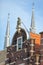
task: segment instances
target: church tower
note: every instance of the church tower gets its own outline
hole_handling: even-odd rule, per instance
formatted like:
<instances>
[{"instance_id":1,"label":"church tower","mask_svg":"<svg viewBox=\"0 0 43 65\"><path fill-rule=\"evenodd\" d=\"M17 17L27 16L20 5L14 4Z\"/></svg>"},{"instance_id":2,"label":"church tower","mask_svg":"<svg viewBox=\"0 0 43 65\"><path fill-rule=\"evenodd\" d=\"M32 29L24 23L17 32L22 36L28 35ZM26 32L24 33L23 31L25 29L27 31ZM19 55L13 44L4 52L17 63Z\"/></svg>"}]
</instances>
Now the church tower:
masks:
<instances>
[{"instance_id":1,"label":"church tower","mask_svg":"<svg viewBox=\"0 0 43 65\"><path fill-rule=\"evenodd\" d=\"M34 14L34 2L32 5L32 16L31 21L30 32L35 33L36 32L35 29L36 31L35 26Z\"/></svg>"},{"instance_id":2,"label":"church tower","mask_svg":"<svg viewBox=\"0 0 43 65\"><path fill-rule=\"evenodd\" d=\"M10 27L9 20L9 16L10 14L8 12L8 17L7 24L6 33L5 38L4 49L6 49L6 47L10 46Z\"/></svg>"}]
</instances>

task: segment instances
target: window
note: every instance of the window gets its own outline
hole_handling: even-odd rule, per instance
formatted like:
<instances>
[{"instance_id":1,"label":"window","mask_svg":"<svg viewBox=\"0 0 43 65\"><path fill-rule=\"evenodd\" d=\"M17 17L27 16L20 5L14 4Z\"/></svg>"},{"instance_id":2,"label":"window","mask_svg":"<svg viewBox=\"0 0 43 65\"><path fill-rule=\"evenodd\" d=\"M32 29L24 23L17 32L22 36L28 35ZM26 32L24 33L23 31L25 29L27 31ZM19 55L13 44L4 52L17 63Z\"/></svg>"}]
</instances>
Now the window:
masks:
<instances>
[{"instance_id":1,"label":"window","mask_svg":"<svg viewBox=\"0 0 43 65\"><path fill-rule=\"evenodd\" d=\"M22 37L18 37L17 40L17 51L20 49L22 49Z\"/></svg>"}]
</instances>

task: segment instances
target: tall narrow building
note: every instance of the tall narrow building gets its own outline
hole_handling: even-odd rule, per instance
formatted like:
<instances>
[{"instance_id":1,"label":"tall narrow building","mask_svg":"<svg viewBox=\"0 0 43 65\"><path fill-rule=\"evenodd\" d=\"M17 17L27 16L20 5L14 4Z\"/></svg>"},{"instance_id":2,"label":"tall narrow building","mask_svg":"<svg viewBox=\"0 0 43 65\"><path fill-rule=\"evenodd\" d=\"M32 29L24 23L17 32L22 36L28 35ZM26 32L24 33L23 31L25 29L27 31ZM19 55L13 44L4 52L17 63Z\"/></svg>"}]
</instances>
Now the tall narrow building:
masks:
<instances>
[{"instance_id":1,"label":"tall narrow building","mask_svg":"<svg viewBox=\"0 0 43 65\"><path fill-rule=\"evenodd\" d=\"M32 16L31 21L30 32L35 33L36 32L35 29L36 31L35 26L34 14L34 4L33 2L32 9Z\"/></svg>"},{"instance_id":2,"label":"tall narrow building","mask_svg":"<svg viewBox=\"0 0 43 65\"><path fill-rule=\"evenodd\" d=\"M9 18L9 14L10 16L9 12L8 15L7 26L5 38L4 49L10 45L10 29Z\"/></svg>"}]
</instances>

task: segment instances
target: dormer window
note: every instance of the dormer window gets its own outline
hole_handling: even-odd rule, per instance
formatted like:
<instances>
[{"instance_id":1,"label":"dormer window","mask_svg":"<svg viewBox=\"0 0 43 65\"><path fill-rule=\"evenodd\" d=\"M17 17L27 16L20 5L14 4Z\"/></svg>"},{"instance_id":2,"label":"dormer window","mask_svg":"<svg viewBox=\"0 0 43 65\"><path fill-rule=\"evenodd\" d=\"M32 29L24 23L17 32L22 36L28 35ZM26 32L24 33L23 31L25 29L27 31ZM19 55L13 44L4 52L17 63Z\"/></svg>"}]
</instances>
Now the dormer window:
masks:
<instances>
[{"instance_id":1,"label":"dormer window","mask_svg":"<svg viewBox=\"0 0 43 65\"><path fill-rule=\"evenodd\" d=\"M21 49L22 49L22 37L23 36L17 38L17 51Z\"/></svg>"}]
</instances>

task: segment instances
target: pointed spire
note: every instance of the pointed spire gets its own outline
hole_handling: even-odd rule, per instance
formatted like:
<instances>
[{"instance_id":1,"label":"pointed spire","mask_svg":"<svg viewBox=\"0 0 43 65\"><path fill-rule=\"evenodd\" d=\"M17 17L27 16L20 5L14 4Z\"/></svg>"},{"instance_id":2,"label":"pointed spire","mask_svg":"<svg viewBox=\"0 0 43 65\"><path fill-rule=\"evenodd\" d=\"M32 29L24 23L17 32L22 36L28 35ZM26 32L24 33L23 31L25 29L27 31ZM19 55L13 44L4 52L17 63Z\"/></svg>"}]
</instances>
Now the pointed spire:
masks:
<instances>
[{"instance_id":1,"label":"pointed spire","mask_svg":"<svg viewBox=\"0 0 43 65\"><path fill-rule=\"evenodd\" d=\"M34 32L36 32L35 29L36 31L35 26L34 14L34 2L32 5L32 14L31 23L30 32L36 33Z\"/></svg>"},{"instance_id":2,"label":"pointed spire","mask_svg":"<svg viewBox=\"0 0 43 65\"><path fill-rule=\"evenodd\" d=\"M5 39L4 49L9 46L10 46L10 29L9 18L9 14L10 16L9 12L8 15L7 26L6 32Z\"/></svg>"}]
</instances>

